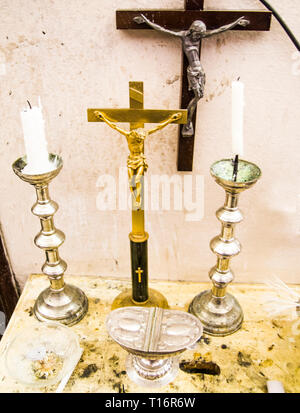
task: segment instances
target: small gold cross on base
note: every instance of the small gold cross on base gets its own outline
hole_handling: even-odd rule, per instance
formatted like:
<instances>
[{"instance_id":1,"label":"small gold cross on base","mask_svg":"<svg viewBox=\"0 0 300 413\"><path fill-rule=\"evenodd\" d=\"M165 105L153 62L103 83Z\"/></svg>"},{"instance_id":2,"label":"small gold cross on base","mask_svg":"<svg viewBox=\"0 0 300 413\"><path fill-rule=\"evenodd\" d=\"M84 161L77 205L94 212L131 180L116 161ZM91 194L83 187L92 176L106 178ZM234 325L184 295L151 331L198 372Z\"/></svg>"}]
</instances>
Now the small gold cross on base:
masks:
<instances>
[{"instance_id":1,"label":"small gold cross on base","mask_svg":"<svg viewBox=\"0 0 300 413\"><path fill-rule=\"evenodd\" d=\"M138 274L138 282L141 283L141 275L143 272L143 270L139 267L138 266L138 270L134 271Z\"/></svg>"}]
</instances>

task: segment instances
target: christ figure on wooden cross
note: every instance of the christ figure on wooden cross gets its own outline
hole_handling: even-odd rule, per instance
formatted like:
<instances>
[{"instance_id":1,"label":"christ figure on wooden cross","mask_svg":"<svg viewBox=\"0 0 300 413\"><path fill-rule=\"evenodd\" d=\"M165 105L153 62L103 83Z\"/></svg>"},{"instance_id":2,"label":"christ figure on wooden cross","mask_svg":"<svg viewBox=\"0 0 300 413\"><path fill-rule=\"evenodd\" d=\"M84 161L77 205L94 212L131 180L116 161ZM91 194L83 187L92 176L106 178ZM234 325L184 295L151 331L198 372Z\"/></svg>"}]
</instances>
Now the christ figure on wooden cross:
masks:
<instances>
[{"instance_id":1,"label":"christ figure on wooden cross","mask_svg":"<svg viewBox=\"0 0 300 413\"><path fill-rule=\"evenodd\" d=\"M158 31L172 35L180 38L182 42L182 46L189 63L187 70L187 74L189 89L193 91L195 97L188 103L188 118L187 122L182 129L182 136L185 137L193 136L194 134L192 119L198 102L204 95L205 78L205 73L200 60L200 43L202 39L230 30L238 25L246 27L250 22L243 17L238 19L232 23L225 25L213 30L207 30L205 23L200 20L196 20L193 22L188 30L178 31L172 31L152 22L142 14L133 19L137 24L147 23L152 28Z\"/></svg>"}]
</instances>

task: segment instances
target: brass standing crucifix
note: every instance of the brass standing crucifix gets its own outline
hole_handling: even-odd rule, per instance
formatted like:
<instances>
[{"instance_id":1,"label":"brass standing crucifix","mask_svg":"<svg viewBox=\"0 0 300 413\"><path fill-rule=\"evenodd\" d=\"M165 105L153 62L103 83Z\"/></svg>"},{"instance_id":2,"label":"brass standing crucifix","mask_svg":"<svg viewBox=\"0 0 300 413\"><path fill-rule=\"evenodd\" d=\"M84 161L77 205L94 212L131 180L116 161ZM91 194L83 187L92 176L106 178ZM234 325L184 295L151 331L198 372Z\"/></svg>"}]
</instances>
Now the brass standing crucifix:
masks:
<instances>
[{"instance_id":1,"label":"brass standing crucifix","mask_svg":"<svg viewBox=\"0 0 300 413\"><path fill-rule=\"evenodd\" d=\"M144 142L147 136L165 127L170 123L185 124L187 120L187 110L148 110L143 108L143 82L129 82L130 109L88 109L88 122L104 122L113 129L125 136L128 144L129 154L127 164L129 183L130 190L132 194L132 231L129 235L130 240L131 260L132 291L125 291L118 296L114 301L112 305L112 309L131 305L155 306L167 308L168 304L164 296L157 291L148 289L148 261L147 246L148 234L145 230L144 207L144 186L143 178L148 166L146 160L144 153ZM130 131L124 130L116 125L117 122L123 122L130 123ZM149 130L144 129L144 123L156 123L157 126Z\"/></svg>"},{"instance_id":2,"label":"brass standing crucifix","mask_svg":"<svg viewBox=\"0 0 300 413\"><path fill-rule=\"evenodd\" d=\"M229 11L203 10L204 4L204 0L185 0L185 10L180 10L176 11L170 10L151 10L116 11L117 29L154 29L169 35L174 35L181 39L183 47L182 90L181 107L189 109L188 123L180 128L178 147L178 151L177 166L179 171L191 171L193 163L194 133L195 129L196 109L197 103L203 96L205 80L205 74L200 62L201 46L201 39L229 30L247 30L266 31L270 29L271 15L271 11Z\"/></svg>"}]
</instances>

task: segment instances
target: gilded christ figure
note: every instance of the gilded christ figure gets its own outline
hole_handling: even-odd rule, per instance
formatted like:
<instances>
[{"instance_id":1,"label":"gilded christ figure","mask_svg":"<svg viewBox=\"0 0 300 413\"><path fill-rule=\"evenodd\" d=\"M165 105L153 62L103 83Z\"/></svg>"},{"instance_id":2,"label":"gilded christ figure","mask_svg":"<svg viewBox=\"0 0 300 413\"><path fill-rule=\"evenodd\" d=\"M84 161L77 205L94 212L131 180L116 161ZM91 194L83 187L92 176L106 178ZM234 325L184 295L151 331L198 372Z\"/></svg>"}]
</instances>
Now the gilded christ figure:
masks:
<instances>
[{"instance_id":1,"label":"gilded christ figure","mask_svg":"<svg viewBox=\"0 0 300 413\"><path fill-rule=\"evenodd\" d=\"M187 70L187 74L189 89L193 91L195 97L188 103L188 119L182 130L182 136L187 137L194 135L192 120L198 101L204 96L205 78L205 73L200 60L199 48L202 39L227 31L238 25L246 27L250 22L243 17L242 17L229 24L213 30L207 30L205 23L201 20L197 20L193 22L188 30L180 31L172 31L164 28L146 18L143 14L132 19L138 24L147 23L152 28L158 31L172 35L180 38L182 42L182 46L189 63Z\"/></svg>"},{"instance_id":2,"label":"gilded christ figure","mask_svg":"<svg viewBox=\"0 0 300 413\"><path fill-rule=\"evenodd\" d=\"M176 113L172 115L167 119L159 124L155 127L149 130L142 128L134 129L130 131L127 131L120 128L114 123L109 120L101 111L94 111L95 115L113 129L126 137L129 150L129 155L127 161L127 166L130 190L134 198L137 209L140 209L142 205L141 195L142 187L142 178L148 167L144 153L144 143L146 138L157 131L162 129L171 123L181 118L181 113Z\"/></svg>"}]
</instances>

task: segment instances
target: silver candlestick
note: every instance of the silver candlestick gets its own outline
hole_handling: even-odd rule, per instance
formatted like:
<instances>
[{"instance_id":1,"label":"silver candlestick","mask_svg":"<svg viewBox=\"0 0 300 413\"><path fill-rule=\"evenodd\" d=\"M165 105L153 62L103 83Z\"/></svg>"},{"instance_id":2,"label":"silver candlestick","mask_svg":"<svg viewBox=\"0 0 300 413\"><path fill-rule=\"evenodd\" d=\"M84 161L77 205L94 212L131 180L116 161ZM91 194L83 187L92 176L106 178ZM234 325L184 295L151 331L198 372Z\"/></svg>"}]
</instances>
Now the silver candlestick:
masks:
<instances>
[{"instance_id":1,"label":"silver candlestick","mask_svg":"<svg viewBox=\"0 0 300 413\"><path fill-rule=\"evenodd\" d=\"M210 246L211 250L217 255L217 265L210 270L209 276L213 283L212 289L203 292L196 296L190 304L189 311L200 319L203 324L205 333L217 336L224 336L233 333L241 327L243 320L243 312L241 307L235 297L230 294L226 293L226 288L229 283L233 281L234 275L230 267L230 259L240 253L241 249L240 243L234 236L235 225L243 220L243 216L241 212L238 208L238 198L240 193L254 185L261 176L261 172L259 168L252 163L241 160L237 163L238 168L235 170L233 161L230 159L219 161L213 164L210 170L212 176L215 180L226 192L226 197L224 206L217 211L216 216L222 225L221 234L211 240Z\"/></svg>"},{"instance_id":2,"label":"silver candlestick","mask_svg":"<svg viewBox=\"0 0 300 413\"><path fill-rule=\"evenodd\" d=\"M166 385L174 379L177 374L179 366L178 355L189 348L193 348L202 335L203 330L202 325L198 319L192 315L181 311L171 310L167 310L157 307L124 307L112 311L108 316L106 322L107 329L111 337L122 347L129 352L126 363L126 370L128 375L132 381L141 386L156 387L160 387Z\"/></svg>"},{"instance_id":3,"label":"silver candlestick","mask_svg":"<svg viewBox=\"0 0 300 413\"><path fill-rule=\"evenodd\" d=\"M50 283L50 287L44 290L37 299L34 306L34 315L41 321L56 321L68 325L72 325L80 321L84 316L88 309L88 301L86 296L79 288L64 283L63 275L67 267L66 262L60 258L58 248L63 244L65 237L63 232L54 227L53 217L58 208L58 204L50 199L48 185L59 173L62 168L63 164L62 158L53 154L49 154L49 160L53 166L52 170L45 173L32 175L24 172L23 171L28 162L26 156L15 161L12 167L17 176L35 187L37 196L37 201L32 208L32 213L40 218L41 226L41 230L34 240L36 246L44 250L46 255L46 261L42 268L43 273L48 276Z\"/></svg>"}]
</instances>

